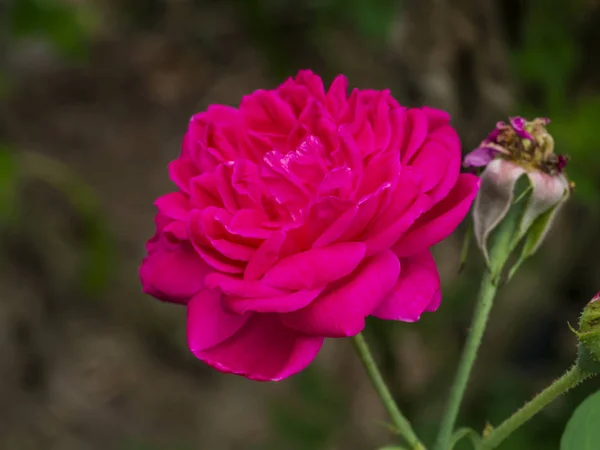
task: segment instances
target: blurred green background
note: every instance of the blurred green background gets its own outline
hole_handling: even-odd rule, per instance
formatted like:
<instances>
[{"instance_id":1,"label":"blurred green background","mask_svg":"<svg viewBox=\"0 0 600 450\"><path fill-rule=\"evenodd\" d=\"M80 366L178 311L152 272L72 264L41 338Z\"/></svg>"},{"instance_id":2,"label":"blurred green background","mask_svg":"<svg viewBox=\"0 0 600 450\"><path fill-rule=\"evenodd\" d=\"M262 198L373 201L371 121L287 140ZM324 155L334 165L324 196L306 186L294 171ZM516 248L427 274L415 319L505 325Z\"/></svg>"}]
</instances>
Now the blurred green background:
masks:
<instances>
[{"instance_id":1,"label":"blurred green background","mask_svg":"<svg viewBox=\"0 0 600 450\"><path fill-rule=\"evenodd\" d=\"M568 171L578 187L541 250L500 293L459 423L481 430L489 422L495 425L565 370L575 357L575 340L566 323L575 324L582 307L600 287L600 2L596 0L347 0L5 0L0 2L0 439L0 449L245 450L370 450L391 442L384 413L347 341L329 341L311 368L283 383L261 384L211 371L187 354L183 310L142 296L136 272L153 228L154 198L171 189L165 165L176 156L189 116L212 103L237 104L242 95L255 89L273 87L301 68L313 68L329 82L337 73L345 73L354 87L389 88L403 105L427 104L449 110L467 151L475 146L497 122L511 115L549 116L558 151L572 156ZM483 262L472 250L467 268L458 275L463 228L435 249L444 287L444 301L438 314L428 314L417 324L369 322L367 334L401 405L427 443L432 441L469 322ZM600 384L592 382L554 403L500 448L518 450L556 450L564 425L576 405Z\"/></svg>"}]
</instances>

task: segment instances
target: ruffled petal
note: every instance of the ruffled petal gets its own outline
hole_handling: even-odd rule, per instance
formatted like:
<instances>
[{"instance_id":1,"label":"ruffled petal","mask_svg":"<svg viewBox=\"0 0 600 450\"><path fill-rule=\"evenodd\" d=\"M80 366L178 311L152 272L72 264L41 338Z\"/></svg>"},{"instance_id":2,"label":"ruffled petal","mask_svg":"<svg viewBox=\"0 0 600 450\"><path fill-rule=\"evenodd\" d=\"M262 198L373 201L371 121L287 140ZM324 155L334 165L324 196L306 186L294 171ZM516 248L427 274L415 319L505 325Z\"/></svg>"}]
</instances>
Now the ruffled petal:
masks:
<instances>
[{"instance_id":1,"label":"ruffled petal","mask_svg":"<svg viewBox=\"0 0 600 450\"><path fill-rule=\"evenodd\" d=\"M311 335L331 337L344 337L356 335L364 328L365 320L394 286L400 272L400 264L397 257L391 251L387 251L367 259L351 275L340 281L305 308L295 312L281 316L283 323L293 328Z\"/></svg>"},{"instance_id":2,"label":"ruffled petal","mask_svg":"<svg viewBox=\"0 0 600 450\"><path fill-rule=\"evenodd\" d=\"M281 294L276 296L254 297L224 296L224 305L232 311L239 314L243 314L249 311L264 313L288 313L302 309L308 305L323 292L325 286L313 289L301 290L294 292Z\"/></svg>"},{"instance_id":3,"label":"ruffled petal","mask_svg":"<svg viewBox=\"0 0 600 450\"><path fill-rule=\"evenodd\" d=\"M190 351L198 358L221 372L237 374L258 381L278 381L288 377L302 370L312 362L317 355L323 343L323 337L310 337L286 327L282 324L277 315L267 314L254 314L246 322L239 331L225 341L211 348L205 349L197 347L193 338L195 325L192 320L188 321L188 336Z\"/></svg>"},{"instance_id":4,"label":"ruffled petal","mask_svg":"<svg viewBox=\"0 0 600 450\"><path fill-rule=\"evenodd\" d=\"M182 244L171 249L157 248L144 259L140 269L140 277L143 288L143 292L165 301L180 303L185 303L204 287L205 276L212 270L188 244Z\"/></svg>"},{"instance_id":5,"label":"ruffled petal","mask_svg":"<svg viewBox=\"0 0 600 450\"><path fill-rule=\"evenodd\" d=\"M226 340L239 331L242 326L249 320L250 315L239 315L226 311L221 304L221 294L217 291L202 290L190 300L187 306L187 337L190 348L194 351L206 350L219 344Z\"/></svg>"},{"instance_id":6,"label":"ruffled petal","mask_svg":"<svg viewBox=\"0 0 600 450\"><path fill-rule=\"evenodd\" d=\"M277 288L294 290L305 289L312 289L335 281L348 275L357 267L364 257L366 248L365 243L353 242L335 244L322 248L316 248L287 257L281 260L264 275L262 282Z\"/></svg>"},{"instance_id":7,"label":"ruffled petal","mask_svg":"<svg viewBox=\"0 0 600 450\"><path fill-rule=\"evenodd\" d=\"M418 219L413 226L393 247L394 252L401 257L411 256L422 252L449 236L467 214L480 186L480 178L470 174L461 174L455 186L446 197Z\"/></svg>"},{"instance_id":8,"label":"ruffled petal","mask_svg":"<svg viewBox=\"0 0 600 450\"><path fill-rule=\"evenodd\" d=\"M417 322L424 311L435 311L439 306L441 297L440 284L440 279L434 259L428 250L414 256L401 259L401 271L396 284L387 298L378 305L377 309L373 312L373 316L387 320L398 320L408 322Z\"/></svg>"}]
</instances>

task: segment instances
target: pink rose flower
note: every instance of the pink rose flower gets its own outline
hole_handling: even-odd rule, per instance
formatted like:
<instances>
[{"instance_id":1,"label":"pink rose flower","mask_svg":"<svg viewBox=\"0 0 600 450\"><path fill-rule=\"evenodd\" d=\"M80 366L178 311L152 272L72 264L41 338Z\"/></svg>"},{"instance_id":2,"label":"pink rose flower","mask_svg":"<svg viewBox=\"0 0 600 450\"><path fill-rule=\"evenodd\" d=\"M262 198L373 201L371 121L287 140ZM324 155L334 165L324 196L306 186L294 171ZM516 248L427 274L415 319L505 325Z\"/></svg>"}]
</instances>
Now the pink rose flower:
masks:
<instances>
[{"instance_id":1,"label":"pink rose flower","mask_svg":"<svg viewBox=\"0 0 600 450\"><path fill-rule=\"evenodd\" d=\"M191 118L179 158L171 163L168 171L178 190L157 199L156 233L147 245L148 254L140 270L144 292L164 301L186 304L188 344L195 356L219 370L262 381L283 379L305 368L318 354L325 337L347 337L361 332L367 316L410 322L418 320L424 311L436 311L441 301L439 276L429 248L448 236L465 216L477 192L480 180L472 174L459 174L462 158L459 139L446 113L432 108L402 108L388 91L354 90L348 97L346 77L338 76L326 92L321 79L310 71L303 71L274 90L260 90L244 97L238 109L216 104Z\"/></svg>"}]
</instances>

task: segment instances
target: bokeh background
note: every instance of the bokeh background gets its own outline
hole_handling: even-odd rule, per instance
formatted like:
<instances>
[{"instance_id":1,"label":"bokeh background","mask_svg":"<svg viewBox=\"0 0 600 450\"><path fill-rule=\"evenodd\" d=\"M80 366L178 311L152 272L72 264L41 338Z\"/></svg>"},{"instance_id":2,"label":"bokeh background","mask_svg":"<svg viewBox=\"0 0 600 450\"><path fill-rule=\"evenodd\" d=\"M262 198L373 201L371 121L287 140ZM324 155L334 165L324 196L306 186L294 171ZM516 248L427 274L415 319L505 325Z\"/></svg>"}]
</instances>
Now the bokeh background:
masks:
<instances>
[{"instance_id":1,"label":"bokeh background","mask_svg":"<svg viewBox=\"0 0 600 450\"><path fill-rule=\"evenodd\" d=\"M392 441L385 424L386 417L347 341L330 340L314 364L302 374L280 383L258 383L212 371L187 353L183 309L142 296L137 274L146 239L153 233L154 198L172 189L165 166L176 157L189 116L212 103L238 104L242 95L258 88L272 88L301 68L313 68L329 82L338 73L345 73L354 87L389 88L403 105L426 104L449 110L467 151L475 146L496 123L509 115L550 116L558 150L572 157L568 172L577 185L574 197L563 211L543 248L499 294L460 420L480 430L489 422L497 423L565 370L575 357L575 340L566 323L575 324L582 307L600 287L600 4L596 0L335 0L1 0L0 15L0 448L10 450L335 450L374 449ZM432 441L469 323L483 261L473 250L465 271L458 273L464 227L434 250L444 285L444 301L438 313L425 315L418 324L369 322L367 336L400 403L426 441ZM572 409L600 384L594 381L554 403L509 440L501 449L555 450Z\"/></svg>"}]
</instances>

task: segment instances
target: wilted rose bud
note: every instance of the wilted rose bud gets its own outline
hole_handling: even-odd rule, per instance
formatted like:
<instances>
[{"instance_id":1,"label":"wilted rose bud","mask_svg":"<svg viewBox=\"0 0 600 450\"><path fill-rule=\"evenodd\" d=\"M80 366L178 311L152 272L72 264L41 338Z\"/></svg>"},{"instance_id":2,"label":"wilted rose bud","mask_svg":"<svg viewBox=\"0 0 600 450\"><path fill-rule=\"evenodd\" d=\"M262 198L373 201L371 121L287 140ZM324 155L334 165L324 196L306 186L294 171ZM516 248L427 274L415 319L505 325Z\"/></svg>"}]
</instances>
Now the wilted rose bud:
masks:
<instances>
[{"instance_id":1,"label":"wilted rose bud","mask_svg":"<svg viewBox=\"0 0 600 450\"><path fill-rule=\"evenodd\" d=\"M513 239L514 244L527 237L521 257L511 274L521 262L536 251L547 232L560 205L569 197L570 185L564 170L568 158L554 153L554 140L545 127L551 122L545 118L537 118L529 122L520 117L513 117L508 123L498 122L496 127L478 147L464 158L465 167L485 167L481 175L482 184L474 205L474 232L477 242L489 264L487 241L493 230L498 226L508 213L514 201L516 184L521 175L526 175L531 189L527 196L525 205Z\"/></svg>"},{"instance_id":2,"label":"wilted rose bud","mask_svg":"<svg viewBox=\"0 0 600 450\"><path fill-rule=\"evenodd\" d=\"M579 330L575 332L579 341L579 356L578 363L581 368L589 372L600 373L600 291L592 299L584 309L580 319Z\"/></svg>"}]
</instances>

